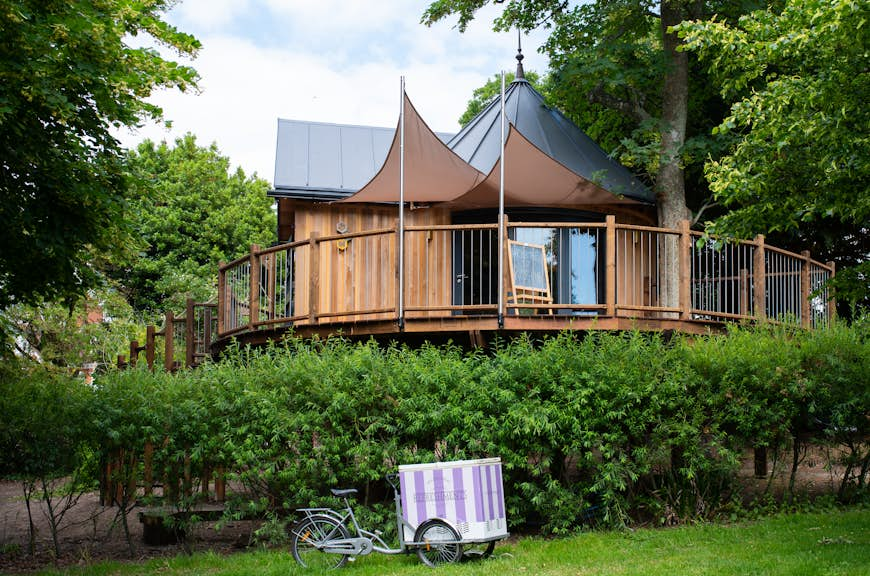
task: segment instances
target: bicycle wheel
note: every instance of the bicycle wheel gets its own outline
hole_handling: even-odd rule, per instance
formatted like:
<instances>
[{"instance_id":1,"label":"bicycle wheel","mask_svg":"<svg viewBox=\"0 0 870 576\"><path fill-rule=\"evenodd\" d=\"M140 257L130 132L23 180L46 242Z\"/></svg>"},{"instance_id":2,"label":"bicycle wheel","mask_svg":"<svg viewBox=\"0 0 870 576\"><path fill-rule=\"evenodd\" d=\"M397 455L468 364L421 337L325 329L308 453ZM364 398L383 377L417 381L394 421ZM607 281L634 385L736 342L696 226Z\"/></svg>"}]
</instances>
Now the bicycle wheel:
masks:
<instances>
[{"instance_id":1,"label":"bicycle wheel","mask_svg":"<svg viewBox=\"0 0 870 576\"><path fill-rule=\"evenodd\" d=\"M436 566L440 564L458 562L462 556L462 548L459 535L454 528L442 520L432 519L425 522L418 527L414 538L415 542L423 542L417 549L417 553L422 562L429 566Z\"/></svg>"},{"instance_id":2,"label":"bicycle wheel","mask_svg":"<svg viewBox=\"0 0 870 576\"><path fill-rule=\"evenodd\" d=\"M323 552L318 548L330 540L348 538L349 534L345 527L335 519L320 515L315 515L301 521L291 529L291 550L294 558L301 566L322 570L338 568L344 565L347 561L347 555Z\"/></svg>"},{"instance_id":3,"label":"bicycle wheel","mask_svg":"<svg viewBox=\"0 0 870 576\"><path fill-rule=\"evenodd\" d=\"M495 545L495 541L488 541L490 542L464 544L462 548L463 560L485 559L492 555Z\"/></svg>"}]
</instances>

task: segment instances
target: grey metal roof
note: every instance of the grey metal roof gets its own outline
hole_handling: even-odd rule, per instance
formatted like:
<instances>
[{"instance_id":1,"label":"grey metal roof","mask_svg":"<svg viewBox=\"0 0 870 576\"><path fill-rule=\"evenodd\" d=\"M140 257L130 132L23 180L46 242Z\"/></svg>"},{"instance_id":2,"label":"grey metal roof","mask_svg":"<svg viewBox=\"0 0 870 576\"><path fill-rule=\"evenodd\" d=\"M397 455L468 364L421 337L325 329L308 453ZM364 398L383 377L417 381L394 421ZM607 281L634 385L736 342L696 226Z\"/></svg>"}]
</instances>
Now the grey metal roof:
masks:
<instances>
[{"instance_id":1,"label":"grey metal roof","mask_svg":"<svg viewBox=\"0 0 870 576\"><path fill-rule=\"evenodd\" d=\"M274 188L268 195L319 200L331 200L343 198L355 192L371 180L381 167L390 148L396 129L388 128L278 119ZM453 134L437 133L438 138L446 142Z\"/></svg>"},{"instance_id":2,"label":"grey metal roof","mask_svg":"<svg viewBox=\"0 0 870 576\"><path fill-rule=\"evenodd\" d=\"M548 106L541 95L524 78L518 77L505 91L505 114L507 121L514 125L519 132L540 150L578 175L598 184L610 192L645 202L655 203L655 195L627 169L609 156L590 138L559 111ZM446 144L462 158L483 173L488 173L499 158L501 143L500 99L496 98L490 104Z\"/></svg>"}]
</instances>

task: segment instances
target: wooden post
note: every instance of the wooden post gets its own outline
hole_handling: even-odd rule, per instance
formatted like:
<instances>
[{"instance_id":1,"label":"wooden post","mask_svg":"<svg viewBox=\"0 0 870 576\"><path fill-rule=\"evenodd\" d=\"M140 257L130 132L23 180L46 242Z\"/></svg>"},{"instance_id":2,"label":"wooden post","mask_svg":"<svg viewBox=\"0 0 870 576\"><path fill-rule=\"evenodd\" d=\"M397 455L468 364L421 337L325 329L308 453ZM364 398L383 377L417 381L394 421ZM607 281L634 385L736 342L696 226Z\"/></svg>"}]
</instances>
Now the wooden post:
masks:
<instances>
[{"instance_id":1,"label":"wooden post","mask_svg":"<svg viewBox=\"0 0 870 576\"><path fill-rule=\"evenodd\" d=\"M763 235L758 235L755 240L756 248L754 255L753 266L753 278L754 296L753 300L754 310L754 315L758 318L766 318L766 277L765 264L766 260L765 255L765 239Z\"/></svg>"},{"instance_id":2,"label":"wooden post","mask_svg":"<svg viewBox=\"0 0 870 576\"><path fill-rule=\"evenodd\" d=\"M740 303L739 314L746 316L750 316L749 311L749 295L750 291L749 286L749 273L747 269L741 268L739 272L739 295Z\"/></svg>"},{"instance_id":3,"label":"wooden post","mask_svg":"<svg viewBox=\"0 0 870 576\"><path fill-rule=\"evenodd\" d=\"M186 301L185 324L185 368L191 368L194 364L194 357L196 350L195 327L195 313L194 302L192 298L188 298Z\"/></svg>"},{"instance_id":4,"label":"wooden post","mask_svg":"<svg viewBox=\"0 0 870 576\"><path fill-rule=\"evenodd\" d=\"M225 470L223 466L217 466L216 472L214 480L215 490L215 500L218 502L224 502L226 494Z\"/></svg>"},{"instance_id":5,"label":"wooden post","mask_svg":"<svg viewBox=\"0 0 870 576\"><path fill-rule=\"evenodd\" d=\"M266 256L267 282L266 288L267 290L267 318L271 320L276 318L275 304L276 300L277 280L277 254L273 252Z\"/></svg>"},{"instance_id":6,"label":"wooden post","mask_svg":"<svg viewBox=\"0 0 870 576\"><path fill-rule=\"evenodd\" d=\"M253 331L259 319L259 304L260 282L260 272L259 257L257 253L260 248L256 244L250 246L250 278L249 301L249 328Z\"/></svg>"},{"instance_id":7,"label":"wooden post","mask_svg":"<svg viewBox=\"0 0 870 576\"><path fill-rule=\"evenodd\" d=\"M812 318L810 297L811 289L811 279L810 274L812 265L810 251L805 250L801 252L803 261L801 265L800 280L800 305L801 323L804 328L808 329L812 327Z\"/></svg>"},{"instance_id":8,"label":"wooden post","mask_svg":"<svg viewBox=\"0 0 870 576\"><path fill-rule=\"evenodd\" d=\"M204 326L203 337L203 349L207 355L211 355L212 333L212 306L205 306L203 312L203 322Z\"/></svg>"},{"instance_id":9,"label":"wooden post","mask_svg":"<svg viewBox=\"0 0 870 576\"><path fill-rule=\"evenodd\" d=\"M207 498L209 494L209 488L211 476L211 468L208 464L204 464L201 475L201 480L200 493Z\"/></svg>"},{"instance_id":10,"label":"wooden post","mask_svg":"<svg viewBox=\"0 0 870 576\"><path fill-rule=\"evenodd\" d=\"M754 473L757 478L764 478L768 475L767 460L767 451L766 447L755 447L754 452Z\"/></svg>"},{"instance_id":11,"label":"wooden post","mask_svg":"<svg viewBox=\"0 0 870 576\"><path fill-rule=\"evenodd\" d=\"M164 349L164 369L168 372L172 372L174 369L174 316L171 311L166 313L165 317L164 332L164 340L165 344Z\"/></svg>"},{"instance_id":12,"label":"wooden post","mask_svg":"<svg viewBox=\"0 0 870 576\"><path fill-rule=\"evenodd\" d=\"M129 347L130 355L130 364L129 362L130 367L134 367L137 365L139 349L139 344L137 340L132 340L130 343L130 349Z\"/></svg>"},{"instance_id":13,"label":"wooden post","mask_svg":"<svg viewBox=\"0 0 870 576\"><path fill-rule=\"evenodd\" d=\"M218 334L222 334L225 329L225 322L227 302L226 299L226 272L223 268L226 263L220 262L219 265L218 288L218 295L217 300Z\"/></svg>"},{"instance_id":14,"label":"wooden post","mask_svg":"<svg viewBox=\"0 0 870 576\"><path fill-rule=\"evenodd\" d=\"M689 320L691 317L691 311L692 307L691 296L691 237L690 222L687 220L681 220L679 224L680 234L680 247L678 255L679 261L679 272L680 276L678 292L678 303L680 310L680 320Z\"/></svg>"},{"instance_id":15,"label":"wooden post","mask_svg":"<svg viewBox=\"0 0 870 576\"><path fill-rule=\"evenodd\" d=\"M606 314L612 317L616 315L616 232L615 215L606 215L606 226L605 255L606 267L606 281L605 292Z\"/></svg>"},{"instance_id":16,"label":"wooden post","mask_svg":"<svg viewBox=\"0 0 870 576\"><path fill-rule=\"evenodd\" d=\"M312 232L309 241L309 324L317 324L317 320L319 297L320 247L318 240L319 234L316 232Z\"/></svg>"},{"instance_id":17,"label":"wooden post","mask_svg":"<svg viewBox=\"0 0 870 576\"><path fill-rule=\"evenodd\" d=\"M126 363L125 356L123 355L118 355L116 361L116 365L118 369L122 369L126 368L127 364Z\"/></svg>"},{"instance_id":18,"label":"wooden post","mask_svg":"<svg viewBox=\"0 0 870 576\"><path fill-rule=\"evenodd\" d=\"M143 459L144 492L144 496L151 496L153 489L153 457L154 449L153 444L150 440L145 442L144 448Z\"/></svg>"},{"instance_id":19,"label":"wooden post","mask_svg":"<svg viewBox=\"0 0 870 576\"><path fill-rule=\"evenodd\" d=\"M836 303L835 294L831 293L833 294L828 294L829 300L828 298L827 309L828 321L830 322L834 320L836 316ZM833 279L835 275L836 269L836 263L830 260L827 264L831 270L830 278Z\"/></svg>"},{"instance_id":20,"label":"wooden post","mask_svg":"<svg viewBox=\"0 0 870 576\"><path fill-rule=\"evenodd\" d=\"M146 327L146 344L145 348L147 367L153 371L155 356L155 340L156 330L154 326L150 325Z\"/></svg>"}]
</instances>

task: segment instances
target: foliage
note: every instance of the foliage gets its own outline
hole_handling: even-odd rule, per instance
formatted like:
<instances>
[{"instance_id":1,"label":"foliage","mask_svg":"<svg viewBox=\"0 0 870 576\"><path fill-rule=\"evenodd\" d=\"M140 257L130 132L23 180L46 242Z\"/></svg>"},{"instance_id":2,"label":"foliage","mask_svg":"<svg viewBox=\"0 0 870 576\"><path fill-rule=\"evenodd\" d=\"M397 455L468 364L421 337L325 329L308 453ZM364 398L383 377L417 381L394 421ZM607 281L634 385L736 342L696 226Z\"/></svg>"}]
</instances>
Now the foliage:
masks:
<instances>
[{"instance_id":1,"label":"foliage","mask_svg":"<svg viewBox=\"0 0 870 576\"><path fill-rule=\"evenodd\" d=\"M838 326L805 334L780 328L738 329L727 335L666 342L655 335L597 333L578 340L568 334L536 343L527 338L497 345L491 354L465 353L455 347L383 348L372 342L356 345L340 339L310 342L293 339L261 349L233 349L224 360L173 376L135 370L100 378L97 404L104 449L141 450L145 438L156 443L155 468L179 478L182 466L189 470L192 484L210 469L222 466L248 497L236 507L237 513L258 514L329 503L328 487L357 486L365 505L390 504L384 476L399 464L500 456L504 466L509 521L515 526L538 526L559 534L591 521L611 526L647 521L670 523L712 517L729 509L738 486L737 467L746 446L779 446L790 441L797 430L822 442L853 443L851 472L844 498L866 493L867 427L868 397L855 391L867 369L868 339L859 327Z\"/></svg>"},{"instance_id":2,"label":"foliage","mask_svg":"<svg viewBox=\"0 0 870 576\"><path fill-rule=\"evenodd\" d=\"M215 144L205 147L198 146L194 135L188 134L176 140L174 146L146 141L128 155L128 167L133 176L131 211L134 217L133 232L139 246L139 252L110 272L122 286L135 309L183 308L186 297L204 301L216 295L215 271L219 262L229 262L248 250L250 243L270 245L275 239L276 220L271 201L266 195L269 183L255 176L249 178L240 168L231 173L229 159L221 154Z\"/></svg>"},{"instance_id":3,"label":"foliage","mask_svg":"<svg viewBox=\"0 0 870 576\"><path fill-rule=\"evenodd\" d=\"M710 129L720 121L725 109L718 95L710 84L706 67L676 49L681 41L669 31L669 27L687 18L706 18L715 13L731 16L742 13L756 2L685 2L681 0L644 0L568 3L555 0L510 0L494 23L495 30L546 28L552 30L543 49L551 59L550 94L552 101L606 150L618 154L622 162L655 186L659 198L660 224L670 226L688 215L686 203L697 211L707 198L708 193L700 168L709 153L718 158L723 139L710 137ZM489 0L434 0L423 14L423 22L430 24L453 15L458 15L458 27L461 32ZM684 170L691 180L686 186Z\"/></svg>"},{"instance_id":4,"label":"foliage","mask_svg":"<svg viewBox=\"0 0 870 576\"><path fill-rule=\"evenodd\" d=\"M380 522L390 517L391 495L383 478L399 464L501 456L510 526L538 527L549 533L565 533L589 523L617 526L650 522L670 524L731 514L741 486L737 471L745 448L752 446L784 447L800 437L833 447L831 465L843 465L847 471L839 491L842 501L865 499L870 468L870 402L865 374L870 373L870 332L865 321L806 332L780 326L734 329L727 334L666 341L656 334L597 332L578 338L568 333L536 342L527 337L496 344L489 353L426 345L418 349L342 340L306 341L294 338L258 349L230 348L223 360L171 375L142 367L101 375L92 389L34 366L29 374L5 365L0 410L0 472L31 478L50 473L53 477L75 468L81 444L112 465L112 481L124 489L119 503L124 511L139 496L126 490L140 474L146 444L153 446L153 477L163 478L165 502L189 513L200 497L201 480L223 470L233 485L243 487L230 514L282 518L295 508L333 504L328 488L357 486L367 516Z\"/></svg>"},{"instance_id":5,"label":"foliage","mask_svg":"<svg viewBox=\"0 0 870 576\"><path fill-rule=\"evenodd\" d=\"M715 198L731 210L711 223L708 230L747 238L757 233L788 232L820 228L836 236L821 252L824 257L836 245L855 245L846 251L858 265L848 283L841 283L842 296L865 303L869 287L866 238L870 219L870 112L865 104L870 98L870 77L867 73L868 4L852 0L786 0L781 12L761 10L745 15L733 24L717 20L688 22L677 27L689 50L695 51L713 72L723 97L734 101L729 114L714 131L734 137L734 144L723 158L709 160L705 170Z\"/></svg>"},{"instance_id":6,"label":"foliage","mask_svg":"<svg viewBox=\"0 0 870 576\"><path fill-rule=\"evenodd\" d=\"M114 364L118 355L127 353L130 340L137 338L139 331L131 308L115 289L105 288L89 292L87 297L76 301L72 310L67 306L57 303L47 303L40 306L14 305L1 312L0 317L7 327L6 331L17 353L54 366L75 370L93 362L99 368Z\"/></svg>"},{"instance_id":7,"label":"foliage","mask_svg":"<svg viewBox=\"0 0 870 576\"><path fill-rule=\"evenodd\" d=\"M497 74L482 86L474 90L471 99L468 103L467 107L459 119L459 124L463 127L488 106L490 102L499 97L501 92L501 75ZM545 81L541 79L539 75L532 71L524 72L525 79L534 87L539 91L547 91L544 87ZM514 73L509 72L505 74L505 82L506 88L514 81L515 77Z\"/></svg>"},{"instance_id":8,"label":"foliage","mask_svg":"<svg viewBox=\"0 0 870 576\"><path fill-rule=\"evenodd\" d=\"M65 514L76 502L81 494L92 487L87 480L93 477L92 470L87 470L93 444L92 428L88 425L87 416L91 401L90 391L80 379L72 379L64 374L26 360L10 359L0 365L0 477L16 479L21 482L30 521L30 553L34 554L35 536L30 500L36 495L42 499L50 526L55 556L60 552L58 535Z\"/></svg>"},{"instance_id":9,"label":"foliage","mask_svg":"<svg viewBox=\"0 0 870 576\"><path fill-rule=\"evenodd\" d=\"M143 34L183 55L194 55L200 46L194 38L176 30L161 18L171 1L88 0L64 1L3 0L0 4L0 126L0 219L4 224L0 233L0 309L12 303L32 303L78 296L100 282L95 265L104 255L116 253L124 247L127 189L122 151L111 130L121 127L134 127L145 118L160 118L162 110L145 100L154 90L164 88L190 89L198 79L194 70L163 58L154 48L131 48L129 38Z\"/></svg>"}]
</instances>

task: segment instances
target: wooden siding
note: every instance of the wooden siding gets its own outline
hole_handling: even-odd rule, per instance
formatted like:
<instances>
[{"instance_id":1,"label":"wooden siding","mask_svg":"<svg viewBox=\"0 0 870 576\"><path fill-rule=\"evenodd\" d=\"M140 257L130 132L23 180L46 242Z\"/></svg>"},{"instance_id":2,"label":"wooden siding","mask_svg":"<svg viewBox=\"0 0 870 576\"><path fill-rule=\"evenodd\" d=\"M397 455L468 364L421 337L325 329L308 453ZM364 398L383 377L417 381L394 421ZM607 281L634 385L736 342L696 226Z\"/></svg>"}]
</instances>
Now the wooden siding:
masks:
<instances>
[{"instance_id":1,"label":"wooden siding","mask_svg":"<svg viewBox=\"0 0 870 576\"><path fill-rule=\"evenodd\" d=\"M396 208L337 204L319 204L295 209L295 233L300 238L316 237L327 238L319 242L319 283L318 314L328 316L334 323L395 318L398 294L397 271L398 251L394 232L356 235L368 231L396 230L398 216ZM410 306L426 308L449 305L452 296L450 279L451 259L449 232L431 231L423 232L407 231L405 242L406 303ZM407 210L405 217L406 227L421 226L432 227L449 223L450 213L442 209ZM309 258L299 260L297 271L299 300L308 301L308 283L304 281L311 273ZM408 312L411 316L426 317L434 312ZM335 315L342 312L361 312L365 314Z\"/></svg>"}]
</instances>

